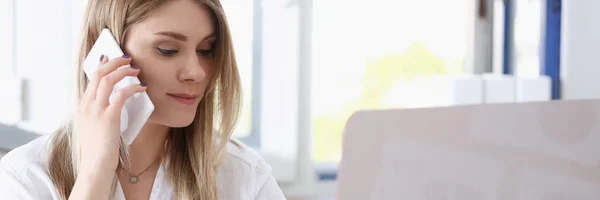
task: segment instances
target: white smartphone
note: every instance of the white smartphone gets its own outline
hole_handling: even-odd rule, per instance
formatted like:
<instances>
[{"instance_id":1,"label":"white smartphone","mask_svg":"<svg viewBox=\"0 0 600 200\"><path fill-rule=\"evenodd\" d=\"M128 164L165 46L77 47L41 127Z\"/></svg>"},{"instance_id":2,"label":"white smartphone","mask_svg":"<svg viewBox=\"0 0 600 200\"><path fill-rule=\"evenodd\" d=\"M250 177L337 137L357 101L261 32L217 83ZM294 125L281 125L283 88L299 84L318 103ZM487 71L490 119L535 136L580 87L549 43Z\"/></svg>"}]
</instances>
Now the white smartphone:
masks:
<instances>
[{"instance_id":1,"label":"white smartphone","mask_svg":"<svg viewBox=\"0 0 600 200\"><path fill-rule=\"evenodd\" d=\"M121 111L121 124L120 129L124 142L129 146L135 139L153 111L154 110L154 106L146 92L141 93L138 93L126 100L125 104ZM102 31L83 63L84 71L89 79L93 78L92 75L99 67L100 57L103 55L110 60L120 57L124 54L110 30L105 28ZM112 98L116 91L132 84L141 84L138 78L134 76L127 76L116 84L110 96L110 102L112 102ZM122 66L123 67L130 67L130 65Z\"/></svg>"}]
</instances>

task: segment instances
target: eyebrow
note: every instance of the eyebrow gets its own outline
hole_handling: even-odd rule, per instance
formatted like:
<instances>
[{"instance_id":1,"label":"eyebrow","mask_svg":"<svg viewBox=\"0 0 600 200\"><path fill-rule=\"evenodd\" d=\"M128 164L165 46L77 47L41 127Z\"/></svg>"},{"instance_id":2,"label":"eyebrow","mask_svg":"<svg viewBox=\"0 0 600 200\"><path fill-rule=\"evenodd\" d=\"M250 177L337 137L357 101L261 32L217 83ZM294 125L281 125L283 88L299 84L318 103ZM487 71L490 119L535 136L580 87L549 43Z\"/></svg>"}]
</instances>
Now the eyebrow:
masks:
<instances>
[{"instance_id":1,"label":"eyebrow","mask_svg":"<svg viewBox=\"0 0 600 200\"><path fill-rule=\"evenodd\" d=\"M160 35L170 37L177 40L183 41L187 41L188 39L188 37L182 34L176 32L166 31L164 32L158 32L154 34L156 35ZM202 41L206 40L210 38L215 38L216 36L216 34L214 32L206 36L202 39Z\"/></svg>"}]
</instances>

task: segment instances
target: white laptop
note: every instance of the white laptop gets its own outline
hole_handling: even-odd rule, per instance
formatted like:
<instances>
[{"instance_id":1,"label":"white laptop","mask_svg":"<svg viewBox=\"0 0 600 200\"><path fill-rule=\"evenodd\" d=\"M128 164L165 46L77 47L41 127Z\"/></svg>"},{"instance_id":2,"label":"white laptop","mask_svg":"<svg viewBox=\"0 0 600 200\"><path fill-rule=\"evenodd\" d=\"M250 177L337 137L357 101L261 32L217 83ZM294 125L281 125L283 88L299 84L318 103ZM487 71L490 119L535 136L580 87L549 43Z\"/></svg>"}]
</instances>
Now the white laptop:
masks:
<instances>
[{"instance_id":1,"label":"white laptop","mask_svg":"<svg viewBox=\"0 0 600 200\"><path fill-rule=\"evenodd\" d=\"M357 112L348 122L345 131L341 164L338 176L337 199L346 200L393 199L422 200L600 200L600 100L571 100L527 103L478 105L454 107L368 111Z\"/></svg>"}]
</instances>

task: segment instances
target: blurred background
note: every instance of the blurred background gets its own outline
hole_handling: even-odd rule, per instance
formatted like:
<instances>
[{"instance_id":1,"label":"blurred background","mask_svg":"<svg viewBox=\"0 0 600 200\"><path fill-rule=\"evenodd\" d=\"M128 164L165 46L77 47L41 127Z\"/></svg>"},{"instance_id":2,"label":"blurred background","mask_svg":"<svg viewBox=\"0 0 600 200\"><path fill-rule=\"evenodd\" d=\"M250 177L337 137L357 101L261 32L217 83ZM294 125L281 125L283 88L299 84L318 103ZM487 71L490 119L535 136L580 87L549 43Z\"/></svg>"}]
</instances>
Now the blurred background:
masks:
<instances>
[{"instance_id":1,"label":"blurred background","mask_svg":"<svg viewBox=\"0 0 600 200\"><path fill-rule=\"evenodd\" d=\"M222 0L231 27L244 90L244 110L234 136L259 151L274 168L274 175L289 198L330 198L334 196L337 164L340 160L344 125L353 112L363 109L407 108L588 98L600 97L600 91L593 91L599 82L600 69L594 65L595 47L600 44L600 25L593 23L600 15L592 9L600 6L600 1L592 0L286 0ZM75 58L86 0L0 0L0 127L0 155L42 134L51 134L71 113L74 100Z\"/></svg>"}]
</instances>

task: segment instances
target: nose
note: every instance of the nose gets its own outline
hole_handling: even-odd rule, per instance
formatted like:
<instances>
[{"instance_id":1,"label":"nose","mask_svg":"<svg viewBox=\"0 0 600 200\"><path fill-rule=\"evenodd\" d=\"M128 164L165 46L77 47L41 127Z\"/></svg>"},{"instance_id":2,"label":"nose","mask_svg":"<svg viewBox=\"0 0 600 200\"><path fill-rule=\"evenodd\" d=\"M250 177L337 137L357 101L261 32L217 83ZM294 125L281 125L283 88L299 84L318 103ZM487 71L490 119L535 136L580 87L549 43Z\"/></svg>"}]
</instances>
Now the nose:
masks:
<instances>
[{"instance_id":1,"label":"nose","mask_svg":"<svg viewBox=\"0 0 600 200\"><path fill-rule=\"evenodd\" d=\"M203 66L203 65L200 61L197 56L189 56L186 60L185 64L179 75L179 80L183 82L199 82L205 79L207 75L207 71L206 67L208 66Z\"/></svg>"}]
</instances>

